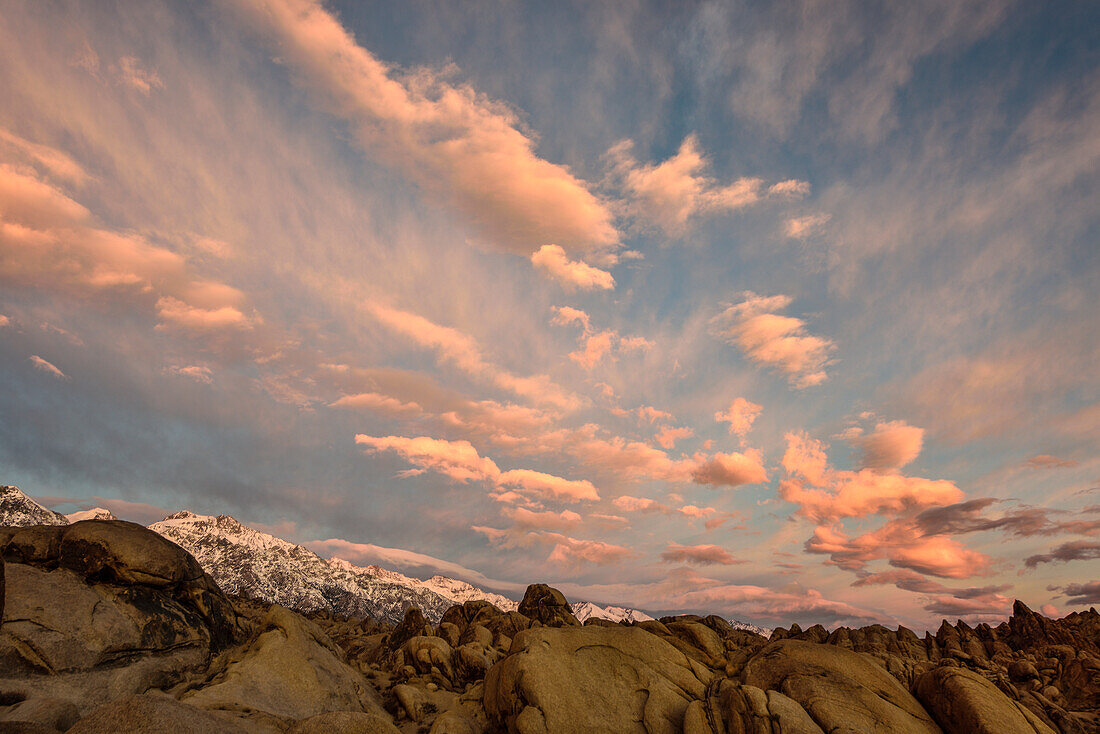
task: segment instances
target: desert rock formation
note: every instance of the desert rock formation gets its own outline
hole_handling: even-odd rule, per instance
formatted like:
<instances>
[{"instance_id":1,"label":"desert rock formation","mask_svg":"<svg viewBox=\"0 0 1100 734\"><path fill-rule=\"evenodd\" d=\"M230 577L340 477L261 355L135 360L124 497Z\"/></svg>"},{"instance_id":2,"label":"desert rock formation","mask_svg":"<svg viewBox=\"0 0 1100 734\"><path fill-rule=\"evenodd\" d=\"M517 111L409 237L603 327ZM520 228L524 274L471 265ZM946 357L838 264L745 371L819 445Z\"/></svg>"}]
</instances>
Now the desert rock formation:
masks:
<instances>
[{"instance_id":1,"label":"desert rock formation","mask_svg":"<svg viewBox=\"0 0 1100 734\"><path fill-rule=\"evenodd\" d=\"M996 627L946 624L922 638L904 628L776 628L770 639L734 627L720 617L683 616L618 623L594 617L581 624L560 592L546 585L531 585L517 610L506 611L482 599L453 605L433 625L418 608L408 607L399 623L314 611L303 614L274 604L225 595L188 552L146 528L122 521L89 520L69 524L0 529L7 592L0 629L0 732L270 732L423 732L434 734L613 732L713 734L776 734L873 731L1059 734L1100 731L1100 615L1093 610L1052 621L1017 603L1011 620Z\"/></svg>"}]
</instances>

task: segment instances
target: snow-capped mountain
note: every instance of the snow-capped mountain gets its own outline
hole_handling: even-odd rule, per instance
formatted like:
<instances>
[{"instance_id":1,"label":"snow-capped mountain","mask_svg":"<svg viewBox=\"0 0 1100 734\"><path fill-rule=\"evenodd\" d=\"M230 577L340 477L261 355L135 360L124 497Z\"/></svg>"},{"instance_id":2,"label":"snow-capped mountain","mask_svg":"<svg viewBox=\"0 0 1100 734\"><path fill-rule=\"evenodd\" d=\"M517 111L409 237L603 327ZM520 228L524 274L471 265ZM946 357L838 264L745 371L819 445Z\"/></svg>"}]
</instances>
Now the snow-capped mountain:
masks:
<instances>
[{"instance_id":1,"label":"snow-capped mountain","mask_svg":"<svg viewBox=\"0 0 1100 734\"><path fill-rule=\"evenodd\" d=\"M70 521L63 515L48 509L39 504L25 494L18 488L14 486L0 486L0 526L57 525L66 525Z\"/></svg>"},{"instance_id":2,"label":"snow-capped mountain","mask_svg":"<svg viewBox=\"0 0 1100 734\"><path fill-rule=\"evenodd\" d=\"M375 566L359 567L340 559L324 559L308 549L246 526L230 516L203 516L182 510L148 527L189 551L225 592L265 600L303 611L322 609L351 616L371 616L397 623L409 606L417 606L430 621L437 621L452 605L471 599L484 599L507 609L516 609L516 602L457 580L439 576L423 581Z\"/></svg>"},{"instance_id":3,"label":"snow-capped mountain","mask_svg":"<svg viewBox=\"0 0 1100 734\"><path fill-rule=\"evenodd\" d=\"M357 566L343 559L333 558L325 560L331 567L349 572L356 575L365 575L381 581L433 593L449 601L451 606L473 600L488 601L504 611L514 611L518 609L518 601L485 590L463 581L439 575L434 576L426 580L420 580L375 565Z\"/></svg>"},{"instance_id":4,"label":"snow-capped mountain","mask_svg":"<svg viewBox=\"0 0 1100 734\"><path fill-rule=\"evenodd\" d=\"M639 622L653 619L654 618L638 610L614 606L602 607L593 603L584 601L570 604L574 614L581 623L590 618L599 618L617 622Z\"/></svg>"},{"instance_id":5,"label":"snow-capped mountain","mask_svg":"<svg viewBox=\"0 0 1100 734\"><path fill-rule=\"evenodd\" d=\"M91 509L78 511L64 515L69 523L73 523L84 520L115 520L119 519L109 510L101 507L97 507Z\"/></svg>"},{"instance_id":6,"label":"snow-capped mountain","mask_svg":"<svg viewBox=\"0 0 1100 734\"><path fill-rule=\"evenodd\" d=\"M730 619L729 622L733 628L747 631L769 638L772 632L771 629L765 628L735 619Z\"/></svg>"},{"instance_id":7,"label":"snow-capped mountain","mask_svg":"<svg viewBox=\"0 0 1100 734\"><path fill-rule=\"evenodd\" d=\"M486 600L507 612L518 609L517 601L457 579L438 575L422 581L375 565L358 566L339 558L326 559L301 546L244 525L228 515L204 516L182 510L148 527L189 551L225 592L280 604L301 611L326 610L350 616L369 616L398 623L409 606L418 606L427 618L435 623L450 606L473 600ZM94 508L64 515L45 508L14 486L0 486L0 526L63 525L84 520L117 520L108 509ZM618 622L635 622L653 619L640 610L580 601L570 605L581 623L592 617ZM769 637L771 631L739 620L730 620L732 626Z\"/></svg>"}]
</instances>

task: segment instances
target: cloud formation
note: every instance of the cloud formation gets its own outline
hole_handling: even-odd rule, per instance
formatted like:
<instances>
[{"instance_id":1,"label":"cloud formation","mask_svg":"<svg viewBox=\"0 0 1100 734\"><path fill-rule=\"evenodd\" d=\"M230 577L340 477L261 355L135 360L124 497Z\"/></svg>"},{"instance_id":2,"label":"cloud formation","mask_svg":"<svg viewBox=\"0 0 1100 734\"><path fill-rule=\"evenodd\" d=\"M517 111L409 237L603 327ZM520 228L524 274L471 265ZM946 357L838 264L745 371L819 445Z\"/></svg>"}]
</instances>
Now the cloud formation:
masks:
<instances>
[{"instance_id":1,"label":"cloud formation","mask_svg":"<svg viewBox=\"0 0 1100 734\"><path fill-rule=\"evenodd\" d=\"M793 299L784 295L767 297L745 292L743 301L729 307L711 322L718 335L729 343L740 348L750 360L770 367L786 375L791 384L797 388L804 388L822 383L828 378L824 368L831 363L830 354L835 348L830 340L808 334L803 319L777 314L792 303Z\"/></svg>"},{"instance_id":2,"label":"cloud formation","mask_svg":"<svg viewBox=\"0 0 1100 734\"><path fill-rule=\"evenodd\" d=\"M676 543L669 543L666 550L661 553L661 560L667 563L686 563L696 565L732 565L747 562L737 559L725 549L719 546L706 544L689 546Z\"/></svg>"},{"instance_id":3,"label":"cloud formation","mask_svg":"<svg viewBox=\"0 0 1100 734\"><path fill-rule=\"evenodd\" d=\"M429 191L451 204L496 247L527 256L548 243L556 243L567 251L613 251L620 240L607 207L568 168L545 161L535 153L535 143L512 110L469 86L451 84L442 75L423 68L403 75L360 46L339 20L316 0L234 0L253 23L271 37L282 61L293 70L303 86L332 114L347 121L363 149L387 162Z\"/></svg>"},{"instance_id":4,"label":"cloud formation","mask_svg":"<svg viewBox=\"0 0 1100 734\"><path fill-rule=\"evenodd\" d=\"M762 410L762 406L749 401L742 397L736 397L725 412L719 411L714 414L715 422L729 422L729 434L738 436L743 442L754 422Z\"/></svg>"},{"instance_id":5,"label":"cloud formation","mask_svg":"<svg viewBox=\"0 0 1100 734\"><path fill-rule=\"evenodd\" d=\"M530 256L531 263L538 269L545 271L548 275L556 280L567 290L613 290L616 282L610 273L577 260L570 260L562 247L554 244L547 244L542 246Z\"/></svg>"},{"instance_id":6,"label":"cloud formation","mask_svg":"<svg viewBox=\"0 0 1100 734\"><path fill-rule=\"evenodd\" d=\"M469 375L482 378L501 388L539 404L545 404L567 410L579 408L584 401L552 382L546 375L524 377L518 376L487 361L482 354L481 349L473 338L453 328L439 325L417 314L369 301L364 304L366 309L379 323L422 346L432 349L436 352L440 361L452 364Z\"/></svg>"},{"instance_id":7,"label":"cloud formation","mask_svg":"<svg viewBox=\"0 0 1100 734\"><path fill-rule=\"evenodd\" d=\"M28 358L36 370L40 371L62 380L68 380L69 378L63 371L50 362L37 355L33 355Z\"/></svg>"},{"instance_id":8,"label":"cloud formation","mask_svg":"<svg viewBox=\"0 0 1100 734\"><path fill-rule=\"evenodd\" d=\"M682 235L691 220L701 216L733 212L753 204L768 196L783 198L804 196L809 190L809 185L801 181L783 181L766 188L763 179L744 177L723 186L704 173L709 164L701 151L698 137L692 133L683 140L676 154L659 164L640 164L632 153L633 143L627 139L610 148L606 156L614 176L619 179L630 204L630 211L636 218L651 222L670 235Z\"/></svg>"},{"instance_id":9,"label":"cloud formation","mask_svg":"<svg viewBox=\"0 0 1100 734\"><path fill-rule=\"evenodd\" d=\"M354 441L371 453L386 451L397 453L418 468L402 474L409 476L430 470L460 483L483 481L505 490L514 490L522 494L567 502L592 501L600 498L595 486L587 480L571 480L528 469L501 470L492 459L480 456L475 448L466 440L452 441L427 437L375 436L357 434Z\"/></svg>"},{"instance_id":10,"label":"cloud formation","mask_svg":"<svg viewBox=\"0 0 1100 734\"><path fill-rule=\"evenodd\" d=\"M729 487L766 482L768 478L759 451L749 450L744 453L716 453L701 463L692 470L691 477L695 483Z\"/></svg>"},{"instance_id":11,"label":"cloud formation","mask_svg":"<svg viewBox=\"0 0 1100 734\"><path fill-rule=\"evenodd\" d=\"M1070 541L1057 546L1047 553L1033 555L1024 559L1025 565L1030 568L1034 568L1041 564L1060 562L1065 563L1078 560L1093 560L1100 559L1100 542L1086 541Z\"/></svg>"},{"instance_id":12,"label":"cloud formation","mask_svg":"<svg viewBox=\"0 0 1100 734\"><path fill-rule=\"evenodd\" d=\"M878 424L871 433L854 438L853 443L862 450L862 467L882 471L899 469L915 460L920 453L923 444L924 430L900 420Z\"/></svg>"},{"instance_id":13,"label":"cloud formation","mask_svg":"<svg viewBox=\"0 0 1100 734\"><path fill-rule=\"evenodd\" d=\"M858 472L835 470L828 465L823 445L800 431L786 434L787 448L781 463L790 477L780 483L779 494L783 499L799 505L799 513L819 523L831 522L847 517L861 517L878 514L896 514L903 511L952 504L963 499L963 493L952 481L932 480L892 473L885 474L871 469L863 469Z\"/></svg>"}]
</instances>

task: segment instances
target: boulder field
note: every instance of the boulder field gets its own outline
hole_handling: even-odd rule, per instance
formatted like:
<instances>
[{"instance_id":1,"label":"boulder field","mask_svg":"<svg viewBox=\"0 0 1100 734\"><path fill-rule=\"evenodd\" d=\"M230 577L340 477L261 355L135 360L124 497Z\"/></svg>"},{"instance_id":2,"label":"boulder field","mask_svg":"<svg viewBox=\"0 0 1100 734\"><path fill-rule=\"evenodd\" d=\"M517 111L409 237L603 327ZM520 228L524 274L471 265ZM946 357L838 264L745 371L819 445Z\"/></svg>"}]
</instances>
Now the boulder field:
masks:
<instances>
[{"instance_id":1,"label":"boulder field","mask_svg":"<svg viewBox=\"0 0 1100 734\"><path fill-rule=\"evenodd\" d=\"M825 734L891 732L967 734L1060 734L1100 732L1100 615L1094 610L1051 621L1017 602L1010 620L996 627L946 623L923 638L904 628L777 628L768 639L734 627L720 617L678 616L632 623L578 622L564 596L546 585L531 585L517 611L505 612L486 601L473 601L450 608L434 626L413 606L398 625L320 613L303 615L283 607L225 595L187 552L149 529L121 521L89 520L67 525L0 528L0 732L103 734L107 732L349 734L413 733L438 734L613 732L660 734Z\"/></svg>"}]
</instances>

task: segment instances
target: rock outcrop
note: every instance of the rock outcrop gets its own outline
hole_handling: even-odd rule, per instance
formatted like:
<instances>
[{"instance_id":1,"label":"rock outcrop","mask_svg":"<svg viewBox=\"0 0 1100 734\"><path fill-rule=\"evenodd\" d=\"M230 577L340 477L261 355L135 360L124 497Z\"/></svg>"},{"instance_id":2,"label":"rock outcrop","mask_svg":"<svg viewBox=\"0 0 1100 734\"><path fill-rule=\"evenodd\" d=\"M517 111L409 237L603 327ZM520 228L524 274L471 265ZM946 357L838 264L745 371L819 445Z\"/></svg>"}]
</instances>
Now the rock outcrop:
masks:
<instances>
[{"instance_id":1,"label":"rock outcrop","mask_svg":"<svg viewBox=\"0 0 1100 734\"><path fill-rule=\"evenodd\" d=\"M568 602L561 592L544 584L535 584L528 587L523 598L519 604L518 613L551 627L570 626L576 626L581 624L574 615Z\"/></svg>"},{"instance_id":2,"label":"rock outcrop","mask_svg":"<svg viewBox=\"0 0 1100 734\"><path fill-rule=\"evenodd\" d=\"M715 673L660 638L637 628L623 627L565 626L558 628L535 628L518 633L506 657L489 670L485 684L485 707L491 721L503 728L524 733L613 731L622 729L625 723L641 726L640 730L653 733L682 731L685 710L692 701L703 699Z\"/></svg>"},{"instance_id":3,"label":"rock outcrop","mask_svg":"<svg viewBox=\"0 0 1100 734\"><path fill-rule=\"evenodd\" d=\"M600 731L684 734L813 734L880 731L1051 734L1083 734L1100 730L1100 615L1093 610L1052 621L1018 603L1010 620L996 627L946 623L922 638L904 628L776 628L769 639L712 614L614 621L589 616L581 626L563 594L543 584L529 587L517 611L474 599L448 608L435 625L416 607L407 608L398 623L313 608L296 612L264 601L224 595L189 553L159 535L127 522L89 520L69 524L0 529L0 572L8 591L0 634L0 731L45 734L138 731L178 734L314 734L325 733L532 734Z\"/></svg>"},{"instance_id":4,"label":"rock outcrop","mask_svg":"<svg viewBox=\"0 0 1100 734\"><path fill-rule=\"evenodd\" d=\"M74 701L82 708L154 686L172 685L190 672L204 668L215 653L233 642L238 632L235 613L230 602L190 556L179 547L139 525L124 522L86 521L73 524L0 529L0 554L5 560L7 596L0 636L0 690L19 698L48 697Z\"/></svg>"}]
</instances>

